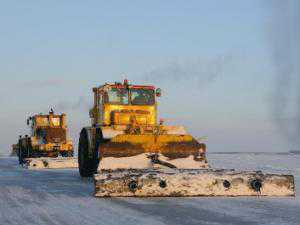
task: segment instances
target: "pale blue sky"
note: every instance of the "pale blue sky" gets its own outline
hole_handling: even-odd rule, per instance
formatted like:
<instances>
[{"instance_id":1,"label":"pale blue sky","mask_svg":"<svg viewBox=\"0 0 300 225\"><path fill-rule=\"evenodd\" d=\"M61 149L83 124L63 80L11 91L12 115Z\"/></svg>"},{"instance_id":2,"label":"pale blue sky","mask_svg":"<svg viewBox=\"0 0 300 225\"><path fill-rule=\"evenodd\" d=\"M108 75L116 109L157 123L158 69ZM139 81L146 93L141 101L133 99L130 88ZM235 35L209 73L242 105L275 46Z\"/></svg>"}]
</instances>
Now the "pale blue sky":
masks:
<instances>
[{"instance_id":1,"label":"pale blue sky","mask_svg":"<svg viewBox=\"0 0 300 225\"><path fill-rule=\"evenodd\" d=\"M163 89L163 95L160 101L160 115L170 124L185 125L194 136L208 136L208 150L213 151L287 151L298 143L291 143L279 130L272 117L272 105L275 88L274 81L274 65L270 40L277 31L273 23L275 8L282 5L271 1L107 1L12 1L0 1L0 106L0 147L2 152L7 152L10 144L14 143L19 135L26 131L25 119L32 113L47 112L51 106L58 111L64 111L68 113L72 138L76 141L81 127L89 124L88 107L92 99L91 88L106 82L120 80L126 77L132 82L153 84ZM286 116L292 118L296 115L292 109Z\"/></svg>"}]
</instances>

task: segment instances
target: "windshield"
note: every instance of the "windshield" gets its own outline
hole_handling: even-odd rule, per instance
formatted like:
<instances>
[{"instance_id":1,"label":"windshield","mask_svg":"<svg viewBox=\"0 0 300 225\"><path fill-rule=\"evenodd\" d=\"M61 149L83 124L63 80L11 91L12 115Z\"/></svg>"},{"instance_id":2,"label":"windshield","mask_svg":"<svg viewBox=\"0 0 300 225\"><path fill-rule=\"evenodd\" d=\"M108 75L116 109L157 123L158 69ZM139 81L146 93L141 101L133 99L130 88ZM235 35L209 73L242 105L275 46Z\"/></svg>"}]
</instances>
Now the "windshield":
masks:
<instances>
[{"instance_id":1,"label":"windshield","mask_svg":"<svg viewBox=\"0 0 300 225\"><path fill-rule=\"evenodd\" d=\"M146 89L131 89L131 104L134 105L153 105L155 103L154 90Z\"/></svg>"},{"instance_id":2,"label":"windshield","mask_svg":"<svg viewBox=\"0 0 300 225\"><path fill-rule=\"evenodd\" d=\"M128 104L128 90L123 88L111 88L111 89L107 91L107 100L106 102L113 104Z\"/></svg>"}]
</instances>

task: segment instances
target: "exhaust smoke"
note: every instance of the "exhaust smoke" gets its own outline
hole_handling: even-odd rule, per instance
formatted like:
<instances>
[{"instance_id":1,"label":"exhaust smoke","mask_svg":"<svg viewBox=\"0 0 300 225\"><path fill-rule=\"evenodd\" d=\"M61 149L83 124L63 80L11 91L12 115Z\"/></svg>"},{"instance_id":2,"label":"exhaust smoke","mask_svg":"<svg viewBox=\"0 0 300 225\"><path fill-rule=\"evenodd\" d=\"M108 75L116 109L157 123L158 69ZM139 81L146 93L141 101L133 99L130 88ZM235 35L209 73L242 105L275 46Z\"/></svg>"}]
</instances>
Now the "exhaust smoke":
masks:
<instances>
[{"instance_id":1,"label":"exhaust smoke","mask_svg":"<svg viewBox=\"0 0 300 225\"><path fill-rule=\"evenodd\" d=\"M276 123L278 129L289 142L291 143L292 147L300 148L300 63L300 28L299 24L300 20L300 2L296 0L289 0L287 1L272 1L271 25L268 34L274 68L274 81L275 85L272 103L272 117Z\"/></svg>"}]
</instances>

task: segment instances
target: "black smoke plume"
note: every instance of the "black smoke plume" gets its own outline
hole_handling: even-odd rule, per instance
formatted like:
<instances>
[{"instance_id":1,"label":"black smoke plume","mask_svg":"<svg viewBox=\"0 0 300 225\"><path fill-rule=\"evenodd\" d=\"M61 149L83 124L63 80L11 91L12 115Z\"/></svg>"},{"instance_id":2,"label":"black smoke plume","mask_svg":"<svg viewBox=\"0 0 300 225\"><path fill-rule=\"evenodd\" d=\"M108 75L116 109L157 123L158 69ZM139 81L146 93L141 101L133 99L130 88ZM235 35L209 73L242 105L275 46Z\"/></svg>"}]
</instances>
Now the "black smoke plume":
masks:
<instances>
[{"instance_id":1,"label":"black smoke plume","mask_svg":"<svg viewBox=\"0 0 300 225\"><path fill-rule=\"evenodd\" d=\"M273 64L275 73L274 76L275 87L273 96L272 107L272 116L279 130L290 143L291 147L300 148L300 68L300 1L296 0L291 0L279 1L270 1L271 5L271 17L268 38L270 44Z\"/></svg>"},{"instance_id":2,"label":"black smoke plume","mask_svg":"<svg viewBox=\"0 0 300 225\"><path fill-rule=\"evenodd\" d=\"M187 81L198 86L198 87L202 87L211 82L215 81L218 77L222 75L225 67L229 65L233 62L233 57L230 55L225 55L206 60L208 59L201 59L181 61L174 61L170 63L160 67L154 69L144 75L143 80L144 80L150 83L155 83L166 82L174 84L179 84L180 82Z\"/></svg>"},{"instance_id":3,"label":"black smoke plume","mask_svg":"<svg viewBox=\"0 0 300 225\"><path fill-rule=\"evenodd\" d=\"M62 112L79 111L88 111L92 106L92 102L90 102L88 98L84 96L80 96L77 100L73 102L69 101L61 101L54 105L54 109Z\"/></svg>"}]
</instances>

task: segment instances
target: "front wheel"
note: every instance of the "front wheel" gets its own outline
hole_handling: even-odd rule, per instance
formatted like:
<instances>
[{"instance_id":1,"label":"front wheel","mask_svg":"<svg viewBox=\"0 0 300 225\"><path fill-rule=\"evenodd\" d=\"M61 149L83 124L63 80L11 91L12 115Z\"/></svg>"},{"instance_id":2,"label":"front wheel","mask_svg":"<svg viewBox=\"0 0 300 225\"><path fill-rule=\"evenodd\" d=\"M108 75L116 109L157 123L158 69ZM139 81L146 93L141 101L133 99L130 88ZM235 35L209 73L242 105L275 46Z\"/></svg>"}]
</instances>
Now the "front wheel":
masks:
<instances>
[{"instance_id":1,"label":"front wheel","mask_svg":"<svg viewBox=\"0 0 300 225\"><path fill-rule=\"evenodd\" d=\"M80 134L78 150L78 156L79 172L82 177L90 177L97 172L98 163L98 159L95 156L95 149L92 149L91 137L91 133L89 128L83 128Z\"/></svg>"},{"instance_id":2,"label":"front wheel","mask_svg":"<svg viewBox=\"0 0 300 225\"><path fill-rule=\"evenodd\" d=\"M19 163L20 165L25 163L25 159L30 157L31 155L31 150L29 146L28 147L28 142L27 142L25 147L21 142L20 140L18 148L18 157Z\"/></svg>"},{"instance_id":3,"label":"front wheel","mask_svg":"<svg viewBox=\"0 0 300 225\"><path fill-rule=\"evenodd\" d=\"M19 163L20 165L24 163L24 158L22 148L23 147L19 146L18 153L18 157Z\"/></svg>"}]
</instances>

